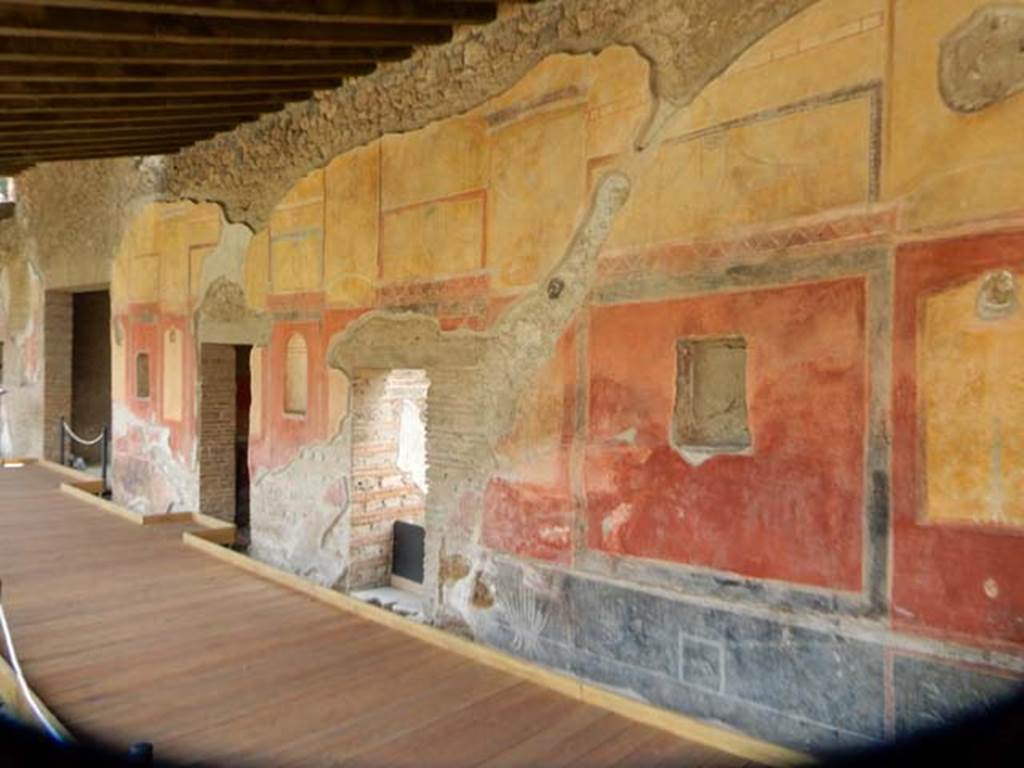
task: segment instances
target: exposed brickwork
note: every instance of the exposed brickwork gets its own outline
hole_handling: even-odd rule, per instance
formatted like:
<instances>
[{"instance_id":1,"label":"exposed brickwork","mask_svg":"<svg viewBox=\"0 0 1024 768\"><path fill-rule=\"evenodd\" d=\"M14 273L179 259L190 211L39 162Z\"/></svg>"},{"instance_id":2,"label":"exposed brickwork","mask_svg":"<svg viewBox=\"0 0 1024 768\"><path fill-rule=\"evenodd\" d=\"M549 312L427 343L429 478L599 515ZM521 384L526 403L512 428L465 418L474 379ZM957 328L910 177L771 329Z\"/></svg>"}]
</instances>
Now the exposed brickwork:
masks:
<instances>
[{"instance_id":1,"label":"exposed brickwork","mask_svg":"<svg viewBox=\"0 0 1024 768\"><path fill-rule=\"evenodd\" d=\"M424 371L398 370L387 373L376 372L356 378L353 383L353 488L351 510L351 523L349 589L358 589L386 585L389 579L394 522L399 520L423 525L425 509L425 495L410 472L403 471L398 463L402 435L401 421L404 402L410 402L424 415L429 382Z\"/></svg>"},{"instance_id":2,"label":"exposed brickwork","mask_svg":"<svg viewBox=\"0 0 1024 768\"><path fill-rule=\"evenodd\" d=\"M235 521L235 481L236 395L236 364L234 347L220 344L203 344L200 353L200 420L199 435L200 489L200 512L229 521Z\"/></svg>"},{"instance_id":3,"label":"exposed brickwork","mask_svg":"<svg viewBox=\"0 0 1024 768\"><path fill-rule=\"evenodd\" d=\"M44 456L51 460L59 460L58 422L61 417L70 417L72 406L73 295L69 292L48 291L45 295L44 326Z\"/></svg>"}]
</instances>

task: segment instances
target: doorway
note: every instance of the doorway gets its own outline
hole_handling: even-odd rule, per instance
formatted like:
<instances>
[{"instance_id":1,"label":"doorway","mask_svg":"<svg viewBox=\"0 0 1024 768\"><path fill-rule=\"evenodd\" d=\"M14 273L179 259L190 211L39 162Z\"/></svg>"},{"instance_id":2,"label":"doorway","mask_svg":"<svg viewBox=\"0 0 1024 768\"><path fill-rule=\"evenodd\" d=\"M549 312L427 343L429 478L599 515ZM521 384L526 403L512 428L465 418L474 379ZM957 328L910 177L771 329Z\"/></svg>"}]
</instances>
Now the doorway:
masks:
<instances>
[{"instance_id":1,"label":"doorway","mask_svg":"<svg viewBox=\"0 0 1024 768\"><path fill-rule=\"evenodd\" d=\"M200 346L200 389L199 450L200 512L235 524L238 528L238 542L243 545L248 541L249 513L249 416L251 404L251 346L205 343Z\"/></svg>"},{"instance_id":2,"label":"doorway","mask_svg":"<svg viewBox=\"0 0 1024 768\"><path fill-rule=\"evenodd\" d=\"M111 423L111 319L109 290L49 291L45 295L44 336L45 358L44 407L46 420L45 455L52 460L59 460L61 453L61 434L60 419L64 419L72 434L65 434L64 463L99 474L104 451L103 441L98 439Z\"/></svg>"},{"instance_id":3,"label":"doorway","mask_svg":"<svg viewBox=\"0 0 1024 768\"><path fill-rule=\"evenodd\" d=\"M428 491L426 415L429 380L427 372L420 369L358 370L352 381L352 441L353 479L350 554L348 589L353 595L410 615L421 613L420 595L423 589L423 573L425 505Z\"/></svg>"}]
</instances>

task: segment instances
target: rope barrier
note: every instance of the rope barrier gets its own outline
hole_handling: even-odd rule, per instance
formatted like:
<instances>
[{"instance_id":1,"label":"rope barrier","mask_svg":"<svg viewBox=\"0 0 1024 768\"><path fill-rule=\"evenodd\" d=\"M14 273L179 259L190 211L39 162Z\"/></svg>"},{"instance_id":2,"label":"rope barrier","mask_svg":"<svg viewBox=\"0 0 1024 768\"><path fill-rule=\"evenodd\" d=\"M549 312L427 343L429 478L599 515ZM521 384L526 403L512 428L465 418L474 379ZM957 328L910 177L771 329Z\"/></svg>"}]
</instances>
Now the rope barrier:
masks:
<instances>
[{"instance_id":1,"label":"rope barrier","mask_svg":"<svg viewBox=\"0 0 1024 768\"><path fill-rule=\"evenodd\" d=\"M95 438L91 440L84 439L79 436L68 426L66 422L61 422L65 433L78 443L87 447L98 444L106 435L102 432Z\"/></svg>"},{"instance_id":2,"label":"rope barrier","mask_svg":"<svg viewBox=\"0 0 1024 768\"><path fill-rule=\"evenodd\" d=\"M53 739L59 742L65 741L62 734L58 731L44 714L38 704L35 697L29 688L23 673L15 651L12 636L2 603L0 603L0 627L3 631L8 657L22 692L32 711L36 717Z\"/></svg>"}]
</instances>

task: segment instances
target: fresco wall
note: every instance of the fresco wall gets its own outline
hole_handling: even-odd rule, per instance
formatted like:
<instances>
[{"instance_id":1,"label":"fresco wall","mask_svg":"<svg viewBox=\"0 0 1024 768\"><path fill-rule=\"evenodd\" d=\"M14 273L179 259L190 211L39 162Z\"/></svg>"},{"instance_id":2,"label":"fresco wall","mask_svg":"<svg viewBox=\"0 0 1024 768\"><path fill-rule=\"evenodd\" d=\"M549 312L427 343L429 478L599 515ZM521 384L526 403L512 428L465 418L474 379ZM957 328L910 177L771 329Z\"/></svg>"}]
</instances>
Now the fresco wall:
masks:
<instances>
[{"instance_id":1,"label":"fresco wall","mask_svg":"<svg viewBox=\"0 0 1024 768\"><path fill-rule=\"evenodd\" d=\"M196 355L202 342L253 344L250 454L252 554L343 590L354 572L351 522L365 516L365 489L354 485L351 381L373 370L414 369L427 371L427 580L433 621L529 658L795 747L817 749L872 743L995 701L1024 675L1024 584L1019 575L1024 467L1019 356L1024 230L1018 132L1024 97L1013 95L970 113L952 108L943 96L965 84L937 81L944 40L986 4L972 0L822 0L753 46L690 104L656 126L644 152L635 147L653 109L648 62L630 48L547 58L510 90L476 110L348 152L297 183L258 233L224 222L218 207L181 202L149 205L134 221L118 250L112 276L116 498L148 513L199 507ZM140 354L149 373L148 393L139 392Z\"/></svg>"}]
</instances>

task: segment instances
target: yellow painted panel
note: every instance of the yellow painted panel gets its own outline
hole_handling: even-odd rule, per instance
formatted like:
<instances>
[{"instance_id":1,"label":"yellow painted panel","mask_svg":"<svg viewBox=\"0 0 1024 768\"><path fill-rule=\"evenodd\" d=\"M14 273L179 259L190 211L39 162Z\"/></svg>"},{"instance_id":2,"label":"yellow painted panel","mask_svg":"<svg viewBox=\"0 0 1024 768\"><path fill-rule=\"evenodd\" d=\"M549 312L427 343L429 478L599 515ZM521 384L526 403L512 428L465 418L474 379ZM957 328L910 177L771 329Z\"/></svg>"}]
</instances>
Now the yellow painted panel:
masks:
<instances>
[{"instance_id":1,"label":"yellow painted panel","mask_svg":"<svg viewBox=\"0 0 1024 768\"><path fill-rule=\"evenodd\" d=\"M270 241L269 232L264 229L254 235L248 247L245 264L245 273L247 302L251 308L258 310L265 310L267 305L266 298L269 290L270 272L269 256L270 252Z\"/></svg>"},{"instance_id":2,"label":"yellow painted panel","mask_svg":"<svg viewBox=\"0 0 1024 768\"><path fill-rule=\"evenodd\" d=\"M292 234L273 235L270 245L270 264L272 293L287 293L317 291L321 288L322 230L318 228Z\"/></svg>"},{"instance_id":3,"label":"yellow painted panel","mask_svg":"<svg viewBox=\"0 0 1024 768\"><path fill-rule=\"evenodd\" d=\"M323 172L319 171L306 177L295 185L282 203L272 213L270 227L270 272L271 292L276 293L309 292L322 290L322 247L324 205L322 196L323 188Z\"/></svg>"},{"instance_id":4,"label":"yellow painted panel","mask_svg":"<svg viewBox=\"0 0 1024 768\"><path fill-rule=\"evenodd\" d=\"M263 431L263 394L264 390L263 365L265 350L259 347L253 347L250 356L251 403L250 408L249 429L251 438L259 438Z\"/></svg>"},{"instance_id":5,"label":"yellow painted panel","mask_svg":"<svg viewBox=\"0 0 1024 768\"><path fill-rule=\"evenodd\" d=\"M1024 198L1024 174L1000 172L999 165L1008 161L1019 167L1023 159L1020 127L1024 124L1024 98L1017 96L973 114L962 114L949 109L941 99L937 81L939 45L943 38L977 9L988 4L987 0L897 0L894 33L894 68L890 163L885 189L885 197L903 197L924 190L932 190L912 202L916 224L933 224L1020 209Z\"/></svg>"},{"instance_id":6,"label":"yellow painted panel","mask_svg":"<svg viewBox=\"0 0 1024 768\"><path fill-rule=\"evenodd\" d=\"M537 280L564 255L584 206L586 191L586 147L587 125L585 110L582 106L545 113L512 123L493 134L491 182L488 198L488 240L487 266L493 269L495 287L500 290L528 285Z\"/></svg>"},{"instance_id":7,"label":"yellow painted panel","mask_svg":"<svg viewBox=\"0 0 1024 768\"><path fill-rule=\"evenodd\" d=\"M1024 311L1018 307L1010 316L1000 319L982 319L975 310L983 277L927 299L920 361L927 481L927 518L934 520L1024 524L1024 393Z\"/></svg>"},{"instance_id":8,"label":"yellow painted panel","mask_svg":"<svg viewBox=\"0 0 1024 768\"><path fill-rule=\"evenodd\" d=\"M381 202L384 210L449 196L480 188L485 184L488 159L488 144L486 140L486 123L479 117L449 119L407 134L385 136L381 142L382 186Z\"/></svg>"},{"instance_id":9,"label":"yellow painted panel","mask_svg":"<svg viewBox=\"0 0 1024 768\"><path fill-rule=\"evenodd\" d=\"M665 130L666 139L747 116L882 79L885 72L887 33L885 20L887 0L821 0L755 44L720 77L709 85L690 106L679 113Z\"/></svg>"},{"instance_id":10,"label":"yellow painted panel","mask_svg":"<svg viewBox=\"0 0 1024 768\"><path fill-rule=\"evenodd\" d=\"M168 237L162 245L159 261L159 273L161 306L165 311L183 313L188 310L190 291L190 256L185 237L183 222L174 222L160 228Z\"/></svg>"},{"instance_id":11,"label":"yellow painted panel","mask_svg":"<svg viewBox=\"0 0 1024 768\"><path fill-rule=\"evenodd\" d=\"M193 207L185 221L186 238L189 245L210 245L218 242L221 234L222 219L220 210L215 204L205 203Z\"/></svg>"},{"instance_id":12,"label":"yellow painted panel","mask_svg":"<svg viewBox=\"0 0 1024 768\"><path fill-rule=\"evenodd\" d=\"M616 154L627 151L634 145L641 127L647 122L652 106L649 64L633 48L612 47L594 59L594 79L588 95L588 120L587 155L591 158Z\"/></svg>"},{"instance_id":13,"label":"yellow painted panel","mask_svg":"<svg viewBox=\"0 0 1024 768\"><path fill-rule=\"evenodd\" d=\"M478 196L450 201L433 203L385 214L382 219L381 246L380 254L382 278L385 282L407 281L462 273L479 269L482 262L483 202Z\"/></svg>"},{"instance_id":14,"label":"yellow painted panel","mask_svg":"<svg viewBox=\"0 0 1024 768\"><path fill-rule=\"evenodd\" d=\"M125 264L126 288L129 302L155 302L159 300L160 280L160 256L155 253L136 255Z\"/></svg>"},{"instance_id":15,"label":"yellow painted panel","mask_svg":"<svg viewBox=\"0 0 1024 768\"><path fill-rule=\"evenodd\" d=\"M735 234L735 228L768 223L869 201L870 184L870 102L862 98L709 134L686 141L666 143L657 150L656 159L638 180L626 208L617 221L611 239L612 246L644 246L654 242Z\"/></svg>"},{"instance_id":16,"label":"yellow painted panel","mask_svg":"<svg viewBox=\"0 0 1024 768\"><path fill-rule=\"evenodd\" d=\"M183 400L184 354L182 334L179 330L171 328L164 331L162 355L163 365L162 401L163 417L165 421L181 421L183 413Z\"/></svg>"},{"instance_id":17,"label":"yellow painted panel","mask_svg":"<svg viewBox=\"0 0 1024 768\"><path fill-rule=\"evenodd\" d=\"M283 234L295 234L321 228L323 223L323 203L321 199L305 202L275 209L272 215L270 229L272 236L276 237Z\"/></svg>"},{"instance_id":18,"label":"yellow painted panel","mask_svg":"<svg viewBox=\"0 0 1024 768\"><path fill-rule=\"evenodd\" d=\"M377 272L378 240L379 158L380 144L376 143L370 147L352 151L334 160L327 168L326 175L324 276L326 300L332 304L353 307L369 306L374 302Z\"/></svg>"}]
</instances>

